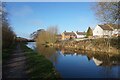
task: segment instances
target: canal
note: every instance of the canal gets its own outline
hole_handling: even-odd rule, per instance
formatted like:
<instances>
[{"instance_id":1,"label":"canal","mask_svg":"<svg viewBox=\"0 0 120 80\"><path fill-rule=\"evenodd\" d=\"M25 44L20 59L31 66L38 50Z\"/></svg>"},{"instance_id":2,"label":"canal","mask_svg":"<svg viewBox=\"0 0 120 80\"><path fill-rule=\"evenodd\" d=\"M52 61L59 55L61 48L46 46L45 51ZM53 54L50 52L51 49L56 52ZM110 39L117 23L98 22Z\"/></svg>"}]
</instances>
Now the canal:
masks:
<instances>
[{"instance_id":1,"label":"canal","mask_svg":"<svg viewBox=\"0 0 120 80\"><path fill-rule=\"evenodd\" d=\"M55 68L60 74L62 77L63 78L120 78L120 56L110 56L106 54L102 53L97 53L85 51L74 51L63 49L59 49L51 47L36 46L34 42L30 42L26 45L29 47L43 55L52 62Z\"/></svg>"}]
</instances>

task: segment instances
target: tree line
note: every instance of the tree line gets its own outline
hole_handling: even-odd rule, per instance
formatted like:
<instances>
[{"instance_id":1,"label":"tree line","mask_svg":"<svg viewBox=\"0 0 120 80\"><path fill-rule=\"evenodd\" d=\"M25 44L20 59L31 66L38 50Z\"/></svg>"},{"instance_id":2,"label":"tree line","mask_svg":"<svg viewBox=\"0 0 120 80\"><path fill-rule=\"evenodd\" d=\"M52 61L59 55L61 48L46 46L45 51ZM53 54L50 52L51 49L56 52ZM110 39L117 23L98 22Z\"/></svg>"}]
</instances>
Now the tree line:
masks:
<instances>
[{"instance_id":1,"label":"tree line","mask_svg":"<svg viewBox=\"0 0 120 80\"><path fill-rule=\"evenodd\" d=\"M1 19L2 25L2 30L1 28L2 32L2 48L5 49L10 47L15 41L16 35L11 26L10 25L9 21L8 20L8 16L7 18L8 12L7 14L6 8L4 3L1 3L0 6L1 7L0 10L1 8L0 13L1 13L3 14L0 14L1 18L0 21Z\"/></svg>"}]
</instances>

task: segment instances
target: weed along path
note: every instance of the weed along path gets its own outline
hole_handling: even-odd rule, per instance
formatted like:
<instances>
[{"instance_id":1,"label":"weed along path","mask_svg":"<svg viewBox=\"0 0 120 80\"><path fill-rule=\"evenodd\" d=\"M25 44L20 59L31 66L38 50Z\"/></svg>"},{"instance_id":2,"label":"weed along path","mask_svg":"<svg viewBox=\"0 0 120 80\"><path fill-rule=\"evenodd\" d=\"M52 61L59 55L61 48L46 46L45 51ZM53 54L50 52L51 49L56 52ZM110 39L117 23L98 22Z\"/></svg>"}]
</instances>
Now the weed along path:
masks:
<instances>
[{"instance_id":1,"label":"weed along path","mask_svg":"<svg viewBox=\"0 0 120 80\"><path fill-rule=\"evenodd\" d=\"M3 78L25 78L23 79L27 78L26 67L26 59L24 51L21 49L20 44L17 44L16 48L13 52L13 54L11 54L11 56L9 60L7 61L5 65L3 65L3 75L4 73Z\"/></svg>"}]
</instances>

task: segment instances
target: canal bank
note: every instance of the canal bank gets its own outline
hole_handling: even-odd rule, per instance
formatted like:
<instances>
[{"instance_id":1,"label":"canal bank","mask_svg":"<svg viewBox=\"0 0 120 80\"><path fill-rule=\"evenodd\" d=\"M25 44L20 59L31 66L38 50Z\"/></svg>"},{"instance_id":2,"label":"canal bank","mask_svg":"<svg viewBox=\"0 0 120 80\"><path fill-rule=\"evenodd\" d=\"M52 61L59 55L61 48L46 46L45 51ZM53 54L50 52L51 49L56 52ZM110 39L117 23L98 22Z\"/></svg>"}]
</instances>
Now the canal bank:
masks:
<instances>
[{"instance_id":1,"label":"canal bank","mask_svg":"<svg viewBox=\"0 0 120 80\"><path fill-rule=\"evenodd\" d=\"M27 47L26 44L22 44L24 43L20 44L20 45L22 49L23 50L24 50L25 55L27 59L27 73L30 79L38 78L39 79L52 79L53 80L60 79L60 75L55 69L53 66L53 64L42 55L38 54L37 52L32 50L32 49Z\"/></svg>"},{"instance_id":2,"label":"canal bank","mask_svg":"<svg viewBox=\"0 0 120 80\"><path fill-rule=\"evenodd\" d=\"M109 54L113 54L113 55L115 54L119 54L120 52L120 41L119 43L120 39L120 38L108 38L110 39L106 38L101 38L97 39L90 39L77 41L75 40L71 40L61 41L54 44L55 47L63 48L75 50L84 50L98 52L103 52Z\"/></svg>"},{"instance_id":3,"label":"canal bank","mask_svg":"<svg viewBox=\"0 0 120 80\"><path fill-rule=\"evenodd\" d=\"M108 56L110 55L100 52L99 53L79 50L77 51L72 51L64 48L62 49L58 49L54 47L46 47L42 45L36 46L36 43L28 43L27 46L28 46L39 53L40 54L44 56L50 60L54 66L55 68L60 74L63 79L70 78L119 78L120 74L119 76L120 64L120 55Z\"/></svg>"}]
</instances>

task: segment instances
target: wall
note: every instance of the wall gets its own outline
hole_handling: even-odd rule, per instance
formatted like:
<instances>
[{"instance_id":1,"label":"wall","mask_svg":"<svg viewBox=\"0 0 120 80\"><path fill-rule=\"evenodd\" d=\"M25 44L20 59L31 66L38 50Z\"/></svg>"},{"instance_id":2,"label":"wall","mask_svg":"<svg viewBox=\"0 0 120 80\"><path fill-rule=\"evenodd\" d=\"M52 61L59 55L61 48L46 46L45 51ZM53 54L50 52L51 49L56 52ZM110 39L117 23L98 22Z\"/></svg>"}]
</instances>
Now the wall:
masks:
<instances>
[{"instance_id":1,"label":"wall","mask_svg":"<svg viewBox=\"0 0 120 80\"><path fill-rule=\"evenodd\" d=\"M103 29L99 26L97 25L93 31L93 36L97 36L102 37L103 35Z\"/></svg>"}]
</instances>

